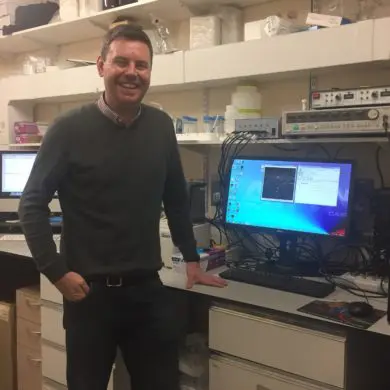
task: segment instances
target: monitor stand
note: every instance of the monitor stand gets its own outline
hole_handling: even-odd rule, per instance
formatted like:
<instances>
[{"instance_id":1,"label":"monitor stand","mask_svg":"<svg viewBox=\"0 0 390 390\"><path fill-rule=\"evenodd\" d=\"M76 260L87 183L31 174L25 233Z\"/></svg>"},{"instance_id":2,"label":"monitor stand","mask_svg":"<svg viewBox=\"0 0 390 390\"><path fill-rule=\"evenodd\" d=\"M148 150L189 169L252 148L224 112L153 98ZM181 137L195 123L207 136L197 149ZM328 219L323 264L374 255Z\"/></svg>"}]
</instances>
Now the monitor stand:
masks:
<instances>
[{"instance_id":1,"label":"monitor stand","mask_svg":"<svg viewBox=\"0 0 390 390\"><path fill-rule=\"evenodd\" d=\"M284 274L292 276L301 276L312 277L321 276L319 272L319 264L316 260L310 261L300 261L297 257L297 245L298 237L295 235L286 235L282 234L277 236L280 244L279 249L279 259L276 261L270 261L256 266L257 270L271 273Z\"/></svg>"}]
</instances>

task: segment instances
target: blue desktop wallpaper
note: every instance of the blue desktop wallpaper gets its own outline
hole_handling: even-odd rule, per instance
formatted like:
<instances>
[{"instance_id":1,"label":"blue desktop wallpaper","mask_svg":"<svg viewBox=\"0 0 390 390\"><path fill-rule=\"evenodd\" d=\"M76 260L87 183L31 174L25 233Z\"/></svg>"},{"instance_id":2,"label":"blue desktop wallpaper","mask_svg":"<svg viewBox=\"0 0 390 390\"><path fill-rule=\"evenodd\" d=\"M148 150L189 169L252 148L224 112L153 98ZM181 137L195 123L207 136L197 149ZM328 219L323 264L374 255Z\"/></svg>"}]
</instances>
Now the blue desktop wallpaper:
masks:
<instances>
[{"instance_id":1,"label":"blue desktop wallpaper","mask_svg":"<svg viewBox=\"0 0 390 390\"><path fill-rule=\"evenodd\" d=\"M337 163L297 161L258 160L252 159L236 158L233 162L230 174L228 196L225 213L227 223L262 228L313 234L339 236L345 236L349 221L348 210L352 177L352 164L347 162ZM275 194L274 199L269 200L271 194ZM277 168L288 168L283 171Z\"/></svg>"}]
</instances>

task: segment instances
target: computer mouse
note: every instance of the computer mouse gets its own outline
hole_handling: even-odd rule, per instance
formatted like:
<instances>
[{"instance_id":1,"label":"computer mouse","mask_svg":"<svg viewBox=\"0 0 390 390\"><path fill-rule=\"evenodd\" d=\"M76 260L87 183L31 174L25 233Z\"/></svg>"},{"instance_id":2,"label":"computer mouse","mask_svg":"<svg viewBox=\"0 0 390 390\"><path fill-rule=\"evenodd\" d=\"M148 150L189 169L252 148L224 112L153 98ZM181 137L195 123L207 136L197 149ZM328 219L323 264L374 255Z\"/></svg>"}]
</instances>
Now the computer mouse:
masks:
<instances>
[{"instance_id":1,"label":"computer mouse","mask_svg":"<svg viewBox=\"0 0 390 390\"><path fill-rule=\"evenodd\" d=\"M352 302L348 303L347 308L348 311L351 316L358 317L367 317L373 313L373 306L366 302L360 301L356 301L358 302Z\"/></svg>"}]
</instances>

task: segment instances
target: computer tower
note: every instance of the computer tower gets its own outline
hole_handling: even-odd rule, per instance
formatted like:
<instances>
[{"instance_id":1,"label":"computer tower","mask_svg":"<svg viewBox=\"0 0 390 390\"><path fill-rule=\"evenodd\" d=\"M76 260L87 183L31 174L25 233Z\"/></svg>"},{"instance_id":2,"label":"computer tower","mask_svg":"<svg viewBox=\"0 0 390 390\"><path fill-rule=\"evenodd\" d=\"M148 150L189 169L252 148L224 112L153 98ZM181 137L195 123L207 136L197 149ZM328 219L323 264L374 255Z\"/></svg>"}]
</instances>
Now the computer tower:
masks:
<instances>
[{"instance_id":1,"label":"computer tower","mask_svg":"<svg viewBox=\"0 0 390 390\"><path fill-rule=\"evenodd\" d=\"M188 181L187 186L188 191L189 195L190 209L190 214L192 223L201 223L205 222L206 218L206 186L205 182L199 181Z\"/></svg>"}]
</instances>

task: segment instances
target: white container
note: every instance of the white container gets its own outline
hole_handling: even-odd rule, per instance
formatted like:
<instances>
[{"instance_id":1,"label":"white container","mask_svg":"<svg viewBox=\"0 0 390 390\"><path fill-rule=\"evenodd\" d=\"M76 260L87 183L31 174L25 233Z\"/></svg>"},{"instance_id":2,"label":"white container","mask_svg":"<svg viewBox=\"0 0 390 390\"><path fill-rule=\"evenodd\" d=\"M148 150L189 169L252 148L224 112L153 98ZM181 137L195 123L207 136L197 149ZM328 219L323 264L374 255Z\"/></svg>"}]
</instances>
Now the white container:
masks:
<instances>
[{"instance_id":1,"label":"white container","mask_svg":"<svg viewBox=\"0 0 390 390\"><path fill-rule=\"evenodd\" d=\"M291 33L297 31L290 21L279 17L275 15L274 16L270 16L262 20L245 23L244 30L244 39L245 41L257 39L262 39Z\"/></svg>"},{"instance_id":2,"label":"white container","mask_svg":"<svg viewBox=\"0 0 390 390\"><path fill-rule=\"evenodd\" d=\"M235 43L239 42L243 40L243 33L244 29L243 16L243 11L240 9L233 6L221 6L218 10L218 15L221 21L221 43L224 44Z\"/></svg>"},{"instance_id":3,"label":"white container","mask_svg":"<svg viewBox=\"0 0 390 390\"><path fill-rule=\"evenodd\" d=\"M59 4L60 8L59 11L60 20L63 21L68 21L73 20L79 17L79 4L78 0L59 0Z\"/></svg>"},{"instance_id":4,"label":"white container","mask_svg":"<svg viewBox=\"0 0 390 390\"><path fill-rule=\"evenodd\" d=\"M221 23L219 17L213 15L208 16L196 17L190 18L190 49L199 49L211 47L221 44Z\"/></svg>"},{"instance_id":5,"label":"white container","mask_svg":"<svg viewBox=\"0 0 390 390\"><path fill-rule=\"evenodd\" d=\"M235 91L232 95L232 104L237 111L238 115L235 119L243 119L256 117L257 118L261 116L261 95L258 91L256 86L238 86Z\"/></svg>"},{"instance_id":6,"label":"white container","mask_svg":"<svg viewBox=\"0 0 390 390\"><path fill-rule=\"evenodd\" d=\"M208 115L204 115L206 116L203 116L203 132L206 133L213 133L214 131L214 126L216 119L216 117Z\"/></svg>"},{"instance_id":7,"label":"white container","mask_svg":"<svg viewBox=\"0 0 390 390\"><path fill-rule=\"evenodd\" d=\"M196 117L187 116L183 116L182 120L183 124L183 134L188 134L197 133L198 131L198 121Z\"/></svg>"},{"instance_id":8,"label":"white container","mask_svg":"<svg viewBox=\"0 0 390 390\"><path fill-rule=\"evenodd\" d=\"M263 20L257 20L259 21L254 21L245 23L244 28L244 40L247 41L252 40L261 39L264 34L262 34L265 25L265 21Z\"/></svg>"},{"instance_id":9,"label":"white container","mask_svg":"<svg viewBox=\"0 0 390 390\"><path fill-rule=\"evenodd\" d=\"M226 134L230 134L234 132L235 130L235 121L238 115L236 108L232 105L228 105L227 104L225 113L224 132Z\"/></svg>"},{"instance_id":10,"label":"white container","mask_svg":"<svg viewBox=\"0 0 390 390\"><path fill-rule=\"evenodd\" d=\"M215 131L218 136L221 136L225 134L225 129L224 131L225 123L225 117L221 115L218 115L216 119Z\"/></svg>"},{"instance_id":11,"label":"white container","mask_svg":"<svg viewBox=\"0 0 390 390\"><path fill-rule=\"evenodd\" d=\"M11 25L13 22L14 24L14 18L10 16L12 15L6 14L2 14L0 10L0 15L4 15L5 16L0 16L0 27ZM0 4L0 9L1 7L1 2ZM1 32L0 30L0 34L1 36Z\"/></svg>"},{"instance_id":12,"label":"white container","mask_svg":"<svg viewBox=\"0 0 390 390\"><path fill-rule=\"evenodd\" d=\"M90 16L102 11L102 1L100 0L79 0L79 16L82 17Z\"/></svg>"}]
</instances>

